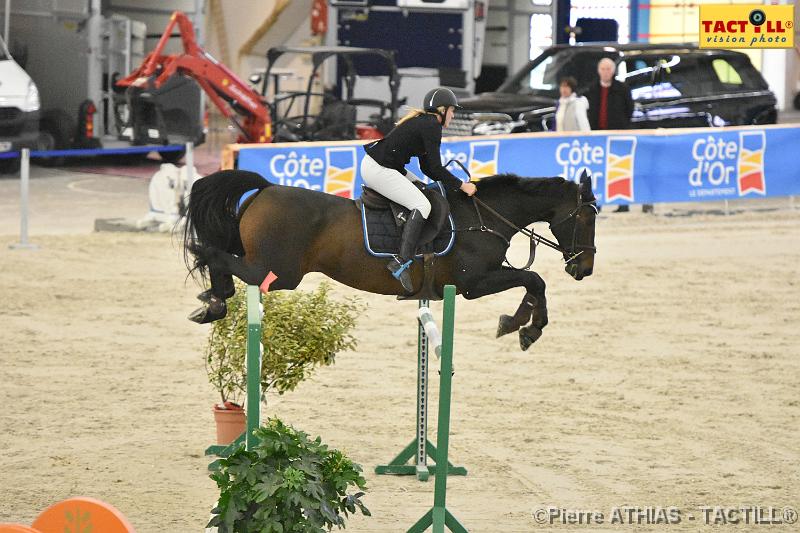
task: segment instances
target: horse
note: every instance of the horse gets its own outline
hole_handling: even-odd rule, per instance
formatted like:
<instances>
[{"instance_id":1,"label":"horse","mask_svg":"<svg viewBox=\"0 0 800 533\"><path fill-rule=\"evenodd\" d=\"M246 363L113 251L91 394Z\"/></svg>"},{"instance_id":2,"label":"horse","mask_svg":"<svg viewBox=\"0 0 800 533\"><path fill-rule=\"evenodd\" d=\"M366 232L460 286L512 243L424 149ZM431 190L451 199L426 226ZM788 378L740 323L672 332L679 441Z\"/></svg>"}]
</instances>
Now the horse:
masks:
<instances>
[{"instance_id":1,"label":"horse","mask_svg":"<svg viewBox=\"0 0 800 533\"><path fill-rule=\"evenodd\" d=\"M257 173L241 170L222 170L194 182L189 196L184 233L184 258L191 273L210 280L210 288L197 297L205 304L188 317L197 323L208 323L226 316L225 300L235 293L232 276L269 290L294 290L308 272L319 272L350 287L377 294L404 296L402 287L385 266L385 260L371 255L365 250L360 210L354 200L313 190L270 183ZM562 252L566 272L577 281L592 275L596 250L594 243L597 209L590 178L585 172L578 183L560 178L526 178L508 174L480 178L474 199L459 191L446 192L457 235L451 253L437 258L433 266L434 285L440 293L445 285L454 285L458 293L471 300L522 286L527 290L514 315L501 315L496 337L518 331L521 350L527 350L541 335L548 322L544 280L535 272L502 265L514 234L521 230L531 238L531 262L537 242L546 244ZM548 222L557 244L525 228L535 222ZM423 266L416 260L409 269L415 288L423 282ZM243 194L255 190L243 201Z\"/></svg>"}]
</instances>

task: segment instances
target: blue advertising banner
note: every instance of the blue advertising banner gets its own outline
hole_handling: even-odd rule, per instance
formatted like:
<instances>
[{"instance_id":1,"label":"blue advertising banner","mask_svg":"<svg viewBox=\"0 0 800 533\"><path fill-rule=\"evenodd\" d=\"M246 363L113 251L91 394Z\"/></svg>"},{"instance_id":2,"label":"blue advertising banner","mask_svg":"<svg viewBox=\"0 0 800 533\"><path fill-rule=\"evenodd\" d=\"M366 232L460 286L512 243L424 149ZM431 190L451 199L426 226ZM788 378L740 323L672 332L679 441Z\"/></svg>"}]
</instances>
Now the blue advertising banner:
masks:
<instances>
[{"instance_id":1,"label":"blue advertising banner","mask_svg":"<svg viewBox=\"0 0 800 533\"><path fill-rule=\"evenodd\" d=\"M761 126L717 129L648 130L605 132L571 135L549 133L444 139L441 148L442 161L457 160L467 166L474 180L500 173L511 173L528 177L562 176L575 181L585 168L592 173L596 198L604 204L677 202L781 196L800 194L800 168L794 151L800 149L800 126ZM272 182L318 190L350 198L359 197L361 189L360 163L364 155L361 141L347 142L278 144L239 147L237 168L258 172ZM467 177L457 165L450 165L451 172L463 179ZM423 177L415 158L407 168Z\"/></svg>"}]
</instances>

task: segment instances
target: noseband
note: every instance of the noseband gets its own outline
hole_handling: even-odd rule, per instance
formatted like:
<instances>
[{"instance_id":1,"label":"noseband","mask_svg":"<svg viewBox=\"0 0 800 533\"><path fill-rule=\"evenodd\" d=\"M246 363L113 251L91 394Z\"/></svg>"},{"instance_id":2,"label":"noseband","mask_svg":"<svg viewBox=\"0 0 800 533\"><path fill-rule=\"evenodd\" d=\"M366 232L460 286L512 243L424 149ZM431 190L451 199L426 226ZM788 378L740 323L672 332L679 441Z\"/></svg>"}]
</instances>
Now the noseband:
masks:
<instances>
[{"instance_id":1,"label":"noseband","mask_svg":"<svg viewBox=\"0 0 800 533\"><path fill-rule=\"evenodd\" d=\"M578 226L577 221L573 226L572 242L568 252L563 250L563 248L559 246L558 250L565 254L569 254L569 256L565 261L567 264L578 258L584 251L589 250L596 253L596 247L577 243L577 230ZM581 201L580 191L578 194L578 205L567 216L557 222L550 224L550 229L576 217L583 207L591 207L594 211L596 216L599 212L595 200L589 201Z\"/></svg>"}]
</instances>

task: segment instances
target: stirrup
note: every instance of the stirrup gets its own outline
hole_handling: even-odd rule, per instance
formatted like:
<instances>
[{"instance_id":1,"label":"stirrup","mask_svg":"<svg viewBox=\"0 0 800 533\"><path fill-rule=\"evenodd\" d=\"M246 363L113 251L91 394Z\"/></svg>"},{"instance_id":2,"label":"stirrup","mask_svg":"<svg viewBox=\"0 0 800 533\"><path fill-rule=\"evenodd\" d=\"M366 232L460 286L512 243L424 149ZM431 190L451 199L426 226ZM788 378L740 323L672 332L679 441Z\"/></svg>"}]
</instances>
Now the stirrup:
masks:
<instances>
[{"instance_id":1,"label":"stirrup","mask_svg":"<svg viewBox=\"0 0 800 533\"><path fill-rule=\"evenodd\" d=\"M390 264L390 270L394 278L399 280L405 270L409 268L414 260L409 260L405 263L401 262L399 258L394 257L394 261L400 266L396 269L391 268Z\"/></svg>"}]
</instances>

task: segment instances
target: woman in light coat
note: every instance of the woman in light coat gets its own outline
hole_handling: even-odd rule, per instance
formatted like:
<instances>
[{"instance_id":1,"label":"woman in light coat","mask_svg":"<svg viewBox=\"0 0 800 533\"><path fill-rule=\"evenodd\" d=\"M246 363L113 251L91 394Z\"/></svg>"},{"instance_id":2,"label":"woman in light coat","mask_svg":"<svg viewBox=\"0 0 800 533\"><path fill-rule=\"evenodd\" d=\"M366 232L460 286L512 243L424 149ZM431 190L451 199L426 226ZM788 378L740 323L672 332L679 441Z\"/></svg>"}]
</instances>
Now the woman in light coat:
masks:
<instances>
[{"instance_id":1,"label":"woman in light coat","mask_svg":"<svg viewBox=\"0 0 800 533\"><path fill-rule=\"evenodd\" d=\"M556 122L556 131L590 131L590 126L587 115L588 101L585 97L576 95L577 81L572 77L567 77L561 80L559 87L560 97L557 103Z\"/></svg>"}]
</instances>

